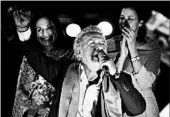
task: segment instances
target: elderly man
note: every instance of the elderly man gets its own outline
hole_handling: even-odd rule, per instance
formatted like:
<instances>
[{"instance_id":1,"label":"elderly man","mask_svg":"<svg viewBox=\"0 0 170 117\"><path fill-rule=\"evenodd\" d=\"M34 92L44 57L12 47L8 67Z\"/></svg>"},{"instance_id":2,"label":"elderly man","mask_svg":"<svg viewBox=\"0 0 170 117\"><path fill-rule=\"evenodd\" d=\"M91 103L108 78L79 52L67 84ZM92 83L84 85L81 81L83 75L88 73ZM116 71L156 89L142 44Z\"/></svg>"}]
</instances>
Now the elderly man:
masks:
<instances>
[{"instance_id":1,"label":"elderly man","mask_svg":"<svg viewBox=\"0 0 170 117\"><path fill-rule=\"evenodd\" d=\"M118 62L117 69L114 63L107 55L107 42L100 29L95 26L89 26L81 31L79 35L76 38L73 46L74 50L74 54L77 59L77 62L70 65L68 69L63 83L60 101L59 110L59 117L100 117L121 117L124 115L138 115L144 112L146 104L142 96L134 87L131 80L131 75L121 72L125 58L126 58L128 53L122 50L125 46L125 41L122 42L122 49L121 58ZM101 108L101 110L98 109Z\"/></svg>"}]
</instances>

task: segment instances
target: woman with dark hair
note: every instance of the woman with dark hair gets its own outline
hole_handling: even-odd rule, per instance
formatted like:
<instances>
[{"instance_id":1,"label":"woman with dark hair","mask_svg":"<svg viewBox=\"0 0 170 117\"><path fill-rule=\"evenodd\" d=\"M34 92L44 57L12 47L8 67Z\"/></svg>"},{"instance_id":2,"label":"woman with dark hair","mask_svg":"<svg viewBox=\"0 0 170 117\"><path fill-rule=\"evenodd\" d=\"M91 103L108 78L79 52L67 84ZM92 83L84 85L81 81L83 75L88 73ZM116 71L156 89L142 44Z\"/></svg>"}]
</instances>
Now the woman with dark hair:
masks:
<instances>
[{"instance_id":1,"label":"woman with dark hair","mask_svg":"<svg viewBox=\"0 0 170 117\"><path fill-rule=\"evenodd\" d=\"M16 92L13 110L12 116L16 117L29 116L54 117L58 115L58 107L60 91L61 90L60 86L62 83L67 67L71 61L68 60L72 58L72 49L69 49L69 45L63 45L64 39L64 35L59 20L44 14L36 15L35 19L31 22L32 30L29 26L31 18L30 17L31 15L29 11L18 10L14 12L14 18L17 29L18 35L21 42L22 47L24 55L23 60L21 65L18 79Z\"/></svg>"},{"instance_id":2,"label":"woman with dark hair","mask_svg":"<svg viewBox=\"0 0 170 117\"><path fill-rule=\"evenodd\" d=\"M143 9L138 8L138 6L134 7L126 6L121 11L119 22L120 29L122 33L121 39L126 41L126 48L123 48L125 49L120 51L127 51L129 53L127 57L122 70L130 74L131 74L132 78L133 84L143 96L146 101L146 109L143 113L143 114L136 116L139 117L159 117L159 111L156 99L153 92L152 88L158 74L158 72L160 61L160 57L161 53L159 45L157 41L152 38L154 37L149 34L149 30L146 29L144 20L147 21L144 19L148 18ZM112 51L111 49L113 45L111 42L114 40L108 40L109 45L108 50L109 55L113 57L115 56ZM118 66L121 64L117 61L116 65ZM117 56L118 61L119 59L121 60L122 58ZM146 14L150 14L147 11ZM121 56L121 52L120 53Z\"/></svg>"},{"instance_id":3,"label":"woman with dark hair","mask_svg":"<svg viewBox=\"0 0 170 117\"><path fill-rule=\"evenodd\" d=\"M35 14L33 19L32 20L30 24L32 26L32 30L31 28L33 34L37 35L37 28L35 24L39 21L37 20L40 20L40 18L44 18L50 21L48 22L55 27L50 27L55 29L53 30L57 32L54 32L58 34L56 36L56 40L53 44L55 45L55 48L63 48L63 44L66 44L64 43L59 43L62 42L66 41L65 39L65 35L61 24L58 17L52 14L47 12L43 12L43 13L41 12L39 12ZM40 40L39 42L41 43Z\"/></svg>"}]
</instances>

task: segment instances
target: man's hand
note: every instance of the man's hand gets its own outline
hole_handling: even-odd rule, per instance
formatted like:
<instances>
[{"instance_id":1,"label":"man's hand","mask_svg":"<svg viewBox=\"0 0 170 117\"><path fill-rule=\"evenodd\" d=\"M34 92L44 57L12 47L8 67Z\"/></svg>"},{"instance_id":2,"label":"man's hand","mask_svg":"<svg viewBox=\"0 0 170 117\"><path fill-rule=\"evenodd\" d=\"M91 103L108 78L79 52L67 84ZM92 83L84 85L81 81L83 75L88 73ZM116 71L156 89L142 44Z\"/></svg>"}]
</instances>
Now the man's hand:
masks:
<instances>
[{"instance_id":1,"label":"man's hand","mask_svg":"<svg viewBox=\"0 0 170 117\"><path fill-rule=\"evenodd\" d=\"M20 32L24 32L25 31L29 28L29 24L31 20L31 12L27 10L24 10L20 9L22 10L17 10L13 12L13 16L15 23L16 26L18 31Z\"/></svg>"}]
</instances>

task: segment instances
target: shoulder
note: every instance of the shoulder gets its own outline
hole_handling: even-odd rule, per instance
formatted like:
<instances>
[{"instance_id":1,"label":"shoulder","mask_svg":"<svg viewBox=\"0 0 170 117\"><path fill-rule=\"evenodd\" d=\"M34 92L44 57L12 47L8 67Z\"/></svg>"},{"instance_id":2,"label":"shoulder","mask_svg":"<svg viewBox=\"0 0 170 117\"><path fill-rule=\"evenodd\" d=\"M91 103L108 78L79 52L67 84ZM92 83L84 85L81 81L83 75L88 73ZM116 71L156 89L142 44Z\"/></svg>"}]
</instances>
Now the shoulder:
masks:
<instances>
[{"instance_id":1,"label":"shoulder","mask_svg":"<svg viewBox=\"0 0 170 117\"><path fill-rule=\"evenodd\" d=\"M160 59L161 53L161 48L159 44L158 40L150 38L151 37L145 37L148 38L148 41L144 44L140 46L137 47L138 50L141 56L144 56L145 59L149 58L149 60L154 60L158 58L159 59Z\"/></svg>"},{"instance_id":2,"label":"shoulder","mask_svg":"<svg viewBox=\"0 0 170 117\"><path fill-rule=\"evenodd\" d=\"M63 85L66 89L66 86L68 90L72 87L73 87L76 82L77 82L79 78L78 69L76 67L76 63L73 63L68 67L65 78L64 79Z\"/></svg>"},{"instance_id":3,"label":"shoulder","mask_svg":"<svg viewBox=\"0 0 170 117\"><path fill-rule=\"evenodd\" d=\"M79 71L77 66L75 62L71 64L70 65L67 70L66 75L66 77L70 77L73 78L78 79L79 75Z\"/></svg>"},{"instance_id":4,"label":"shoulder","mask_svg":"<svg viewBox=\"0 0 170 117\"><path fill-rule=\"evenodd\" d=\"M145 50L150 51L155 50L160 51L161 49L161 48L157 39L153 38L149 36L147 36L145 37L147 41L145 43L141 45L139 43L139 47L138 45L137 48L139 50Z\"/></svg>"}]
</instances>

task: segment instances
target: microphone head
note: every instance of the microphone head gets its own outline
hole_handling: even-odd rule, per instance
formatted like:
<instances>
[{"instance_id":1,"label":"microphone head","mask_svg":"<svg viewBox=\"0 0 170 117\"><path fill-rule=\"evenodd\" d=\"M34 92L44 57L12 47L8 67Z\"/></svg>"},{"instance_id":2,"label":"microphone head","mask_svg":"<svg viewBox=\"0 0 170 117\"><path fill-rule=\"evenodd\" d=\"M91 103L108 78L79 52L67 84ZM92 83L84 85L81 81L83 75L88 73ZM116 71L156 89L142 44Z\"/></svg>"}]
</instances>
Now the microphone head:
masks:
<instances>
[{"instance_id":1,"label":"microphone head","mask_svg":"<svg viewBox=\"0 0 170 117\"><path fill-rule=\"evenodd\" d=\"M102 67L102 71L106 71L109 70L108 67L109 66L103 65Z\"/></svg>"},{"instance_id":2,"label":"microphone head","mask_svg":"<svg viewBox=\"0 0 170 117\"><path fill-rule=\"evenodd\" d=\"M103 49L102 49L98 51L100 52L98 53L103 53L103 56L102 56L105 61L110 60L110 57L105 53ZM100 59L99 55L98 58Z\"/></svg>"}]
</instances>

